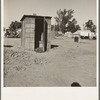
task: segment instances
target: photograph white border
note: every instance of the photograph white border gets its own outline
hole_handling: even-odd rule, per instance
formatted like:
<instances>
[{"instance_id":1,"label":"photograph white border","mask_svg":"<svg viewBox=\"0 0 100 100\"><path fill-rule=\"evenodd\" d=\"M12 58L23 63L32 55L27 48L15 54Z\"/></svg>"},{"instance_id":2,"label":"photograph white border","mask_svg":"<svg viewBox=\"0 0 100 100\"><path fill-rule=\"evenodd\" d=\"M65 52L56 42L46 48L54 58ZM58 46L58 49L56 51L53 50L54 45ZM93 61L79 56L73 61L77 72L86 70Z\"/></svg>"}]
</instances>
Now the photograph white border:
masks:
<instances>
[{"instance_id":1,"label":"photograph white border","mask_svg":"<svg viewBox=\"0 0 100 100\"><path fill-rule=\"evenodd\" d=\"M1 0L1 28L2 33L1 35L1 100L98 100L99 96L98 92L99 88L99 64L98 66L99 60L98 58L99 54L98 55L99 47L99 34L97 34L97 62L97 86L95 87L77 87L79 88L75 87L74 88L72 87L3 87L3 58L4 60L3 55L3 39L2 37L4 37L3 32L3 28L4 22L3 24L4 19L3 15L4 17L3 8L4 0ZM97 0L97 26L98 24L97 29L97 33L99 33L99 23L98 14L99 10L98 7L99 9L98 3L99 5L99 1Z\"/></svg>"}]
</instances>

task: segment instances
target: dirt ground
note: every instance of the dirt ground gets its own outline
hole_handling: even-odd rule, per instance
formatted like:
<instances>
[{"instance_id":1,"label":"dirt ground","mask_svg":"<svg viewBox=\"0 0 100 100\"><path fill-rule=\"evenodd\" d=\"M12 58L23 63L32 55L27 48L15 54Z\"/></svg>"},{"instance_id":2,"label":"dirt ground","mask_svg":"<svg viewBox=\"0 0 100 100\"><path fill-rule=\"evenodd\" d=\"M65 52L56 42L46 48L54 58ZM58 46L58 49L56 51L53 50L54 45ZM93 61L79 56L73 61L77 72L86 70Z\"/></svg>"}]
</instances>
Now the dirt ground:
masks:
<instances>
[{"instance_id":1,"label":"dirt ground","mask_svg":"<svg viewBox=\"0 0 100 100\"><path fill-rule=\"evenodd\" d=\"M39 86L48 87L70 87L73 82L78 82L82 87L87 86L96 86L96 40L81 40L81 42L76 44L72 38L64 37L58 37L52 40L52 45L53 47L48 51L44 53L37 53L33 51L28 51L21 48L21 40L20 38L14 39L16 38L5 38L4 41L4 86L9 87L41 87Z\"/></svg>"}]
</instances>

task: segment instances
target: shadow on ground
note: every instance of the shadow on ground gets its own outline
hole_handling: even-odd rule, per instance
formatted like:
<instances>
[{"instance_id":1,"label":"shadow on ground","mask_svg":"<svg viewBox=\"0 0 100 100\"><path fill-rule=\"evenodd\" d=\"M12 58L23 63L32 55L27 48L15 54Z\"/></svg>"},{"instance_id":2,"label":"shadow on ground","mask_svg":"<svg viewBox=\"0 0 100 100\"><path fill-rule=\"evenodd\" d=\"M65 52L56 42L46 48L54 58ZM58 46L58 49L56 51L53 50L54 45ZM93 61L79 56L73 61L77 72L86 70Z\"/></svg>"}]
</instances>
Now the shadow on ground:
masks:
<instances>
[{"instance_id":1,"label":"shadow on ground","mask_svg":"<svg viewBox=\"0 0 100 100\"><path fill-rule=\"evenodd\" d=\"M4 45L4 47L9 47L9 48L14 46L10 45Z\"/></svg>"},{"instance_id":2,"label":"shadow on ground","mask_svg":"<svg viewBox=\"0 0 100 100\"><path fill-rule=\"evenodd\" d=\"M51 48L59 47L59 45L51 45Z\"/></svg>"}]
</instances>

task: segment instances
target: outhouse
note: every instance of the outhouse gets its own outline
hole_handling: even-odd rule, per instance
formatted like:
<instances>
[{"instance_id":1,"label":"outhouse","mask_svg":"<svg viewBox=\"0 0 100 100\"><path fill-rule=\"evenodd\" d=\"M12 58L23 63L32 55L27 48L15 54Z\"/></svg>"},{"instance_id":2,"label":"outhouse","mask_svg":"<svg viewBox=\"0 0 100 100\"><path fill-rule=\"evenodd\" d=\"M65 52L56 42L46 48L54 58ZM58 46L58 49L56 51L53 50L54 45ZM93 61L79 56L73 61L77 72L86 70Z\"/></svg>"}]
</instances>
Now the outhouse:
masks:
<instances>
[{"instance_id":1,"label":"outhouse","mask_svg":"<svg viewBox=\"0 0 100 100\"><path fill-rule=\"evenodd\" d=\"M73 32L74 42L80 42L80 32L76 31L74 34Z\"/></svg>"},{"instance_id":2,"label":"outhouse","mask_svg":"<svg viewBox=\"0 0 100 100\"><path fill-rule=\"evenodd\" d=\"M40 16L28 15L24 15L21 20L22 22L22 33L21 40L21 44L24 49L31 50L35 50L39 48L42 48L44 52L45 51L46 51L50 49L51 47L50 41L51 39L51 17L47 16Z\"/></svg>"}]
</instances>

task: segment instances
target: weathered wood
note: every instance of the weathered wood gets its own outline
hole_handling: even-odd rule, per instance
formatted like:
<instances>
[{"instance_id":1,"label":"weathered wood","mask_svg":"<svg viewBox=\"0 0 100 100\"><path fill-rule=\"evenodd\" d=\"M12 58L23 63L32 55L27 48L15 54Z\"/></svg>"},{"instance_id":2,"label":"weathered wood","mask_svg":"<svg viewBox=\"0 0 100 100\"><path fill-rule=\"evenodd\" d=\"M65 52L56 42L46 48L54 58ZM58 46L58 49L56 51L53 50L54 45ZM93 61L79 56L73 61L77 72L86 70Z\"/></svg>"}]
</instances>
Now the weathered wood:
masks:
<instances>
[{"instance_id":1,"label":"weathered wood","mask_svg":"<svg viewBox=\"0 0 100 100\"><path fill-rule=\"evenodd\" d=\"M50 17L45 17L47 18L43 17L27 17L23 16L26 17L21 20L22 22L22 38L21 43L23 48L30 50L35 50L35 42L39 43L41 42L38 42L42 40L43 42L43 47L44 49L43 50L45 51L50 49L51 47L51 43L50 45L51 37L50 39L51 35L50 36L51 32L51 21ZM42 24L38 26L38 25L36 27L35 23L36 24L35 20L36 22L36 19L41 21L41 20L45 21L43 23L43 29L41 30L41 28L39 26L41 26ZM42 31L41 32L42 33L38 33L39 32L38 30L36 34L35 32L36 32L35 29L37 27L38 27L37 30L38 28ZM36 38L38 39L38 41L35 41ZM40 35L38 36L40 37L36 37L37 36L39 35L35 35L38 34ZM42 37L44 38L39 38ZM38 23L39 25L39 22Z\"/></svg>"}]
</instances>

